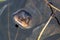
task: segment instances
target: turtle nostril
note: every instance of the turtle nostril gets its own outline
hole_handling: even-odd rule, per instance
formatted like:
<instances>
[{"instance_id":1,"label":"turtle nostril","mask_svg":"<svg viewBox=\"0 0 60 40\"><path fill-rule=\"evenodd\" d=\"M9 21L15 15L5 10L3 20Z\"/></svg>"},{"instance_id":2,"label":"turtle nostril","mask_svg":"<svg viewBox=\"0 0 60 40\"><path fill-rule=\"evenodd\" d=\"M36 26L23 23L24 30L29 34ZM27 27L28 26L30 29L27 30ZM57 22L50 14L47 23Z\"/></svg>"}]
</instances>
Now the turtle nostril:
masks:
<instances>
[{"instance_id":1,"label":"turtle nostril","mask_svg":"<svg viewBox=\"0 0 60 40\"><path fill-rule=\"evenodd\" d=\"M17 29L19 27L16 23L15 26Z\"/></svg>"}]
</instances>

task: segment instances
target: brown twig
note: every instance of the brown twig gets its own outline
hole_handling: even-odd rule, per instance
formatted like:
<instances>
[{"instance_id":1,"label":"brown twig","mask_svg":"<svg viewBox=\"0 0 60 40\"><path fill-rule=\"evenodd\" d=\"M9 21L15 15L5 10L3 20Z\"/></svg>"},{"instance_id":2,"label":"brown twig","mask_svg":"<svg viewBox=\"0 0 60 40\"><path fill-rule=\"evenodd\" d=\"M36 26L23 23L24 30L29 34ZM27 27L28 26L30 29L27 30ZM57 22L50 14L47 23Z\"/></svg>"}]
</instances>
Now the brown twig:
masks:
<instances>
[{"instance_id":1,"label":"brown twig","mask_svg":"<svg viewBox=\"0 0 60 40\"><path fill-rule=\"evenodd\" d=\"M5 7L9 8L8 9L8 40L11 40L10 33L10 17L9 19L10 15L10 7L11 3L10 5L9 0L7 0L8 2L8 3Z\"/></svg>"},{"instance_id":2,"label":"brown twig","mask_svg":"<svg viewBox=\"0 0 60 40\"><path fill-rule=\"evenodd\" d=\"M47 2L45 3L49 5L54 9L60 12L60 9L56 7L50 3L46 0L43 1Z\"/></svg>"},{"instance_id":3,"label":"brown twig","mask_svg":"<svg viewBox=\"0 0 60 40\"><path fill-rule=\"evenodd\" d=\"M43 33L52 19L54 14L53 14L52 14L47 22L40 33L37 40L41 40L41 37ZM49 3L49 5L51 9L52 13L53 13L53 12L52 8L56 9L58 11L60 11L60 10L51 4L50 3L46 0L45 1L47 5Z\"/></svg>"},{"instance_id":4,"label":"brown twig","mask_svg":"<svg viewBox=\"0 0 60 40\"><path fill-rule=\"evenodd\" d=\"M19 26L18 29L14 40L17 40L17 38L19 31Z\"/></svg>"}]
</instances>

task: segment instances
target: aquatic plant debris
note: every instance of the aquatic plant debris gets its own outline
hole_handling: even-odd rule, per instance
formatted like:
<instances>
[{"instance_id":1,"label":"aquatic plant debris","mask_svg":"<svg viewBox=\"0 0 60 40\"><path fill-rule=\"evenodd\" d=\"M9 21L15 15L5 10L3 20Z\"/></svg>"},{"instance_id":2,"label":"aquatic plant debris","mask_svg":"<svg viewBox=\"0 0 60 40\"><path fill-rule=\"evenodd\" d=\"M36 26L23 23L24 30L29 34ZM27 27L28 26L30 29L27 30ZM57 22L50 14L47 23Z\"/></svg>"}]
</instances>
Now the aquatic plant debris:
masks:
<instances>
[{"instance_id":1,"label":"aquatic plant debris","mask_svg":"<svg viewBox=\"0 0 60 40\"><path fill-rule=\"evenodd\" d=\"M8 5L4 5L0 10L0 14L1 16L3 12Z\"/></svg>"}]
</instances>

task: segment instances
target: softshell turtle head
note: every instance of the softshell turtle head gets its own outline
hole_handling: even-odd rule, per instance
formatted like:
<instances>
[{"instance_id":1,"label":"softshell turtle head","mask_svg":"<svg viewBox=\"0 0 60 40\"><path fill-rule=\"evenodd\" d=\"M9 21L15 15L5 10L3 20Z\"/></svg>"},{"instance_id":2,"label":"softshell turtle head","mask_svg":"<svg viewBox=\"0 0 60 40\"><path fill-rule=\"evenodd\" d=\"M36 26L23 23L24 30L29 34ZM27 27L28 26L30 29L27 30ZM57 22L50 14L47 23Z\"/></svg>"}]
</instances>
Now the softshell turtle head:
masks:
<instances>
[{"instance_id":1,"label":"softshell turtle head","mask_svg":"<svg viewBox=\"0 0 60 40\"><path fill-rule=\"evenodd\" d=\"M16 22L24 28L31 28L30 25L32 17L31 14L28 14L30 13L25 10L20 10L18 13L17 11L15 15L14 13L14 17L13 17Z\"/></svg>"}]
</instances>

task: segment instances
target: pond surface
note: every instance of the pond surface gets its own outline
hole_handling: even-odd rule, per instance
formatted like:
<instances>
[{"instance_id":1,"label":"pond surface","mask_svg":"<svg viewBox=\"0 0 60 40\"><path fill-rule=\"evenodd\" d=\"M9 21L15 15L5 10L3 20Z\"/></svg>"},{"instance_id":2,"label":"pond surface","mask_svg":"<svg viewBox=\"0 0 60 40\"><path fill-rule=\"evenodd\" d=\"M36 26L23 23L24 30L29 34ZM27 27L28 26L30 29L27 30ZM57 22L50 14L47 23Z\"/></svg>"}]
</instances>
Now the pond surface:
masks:
<instances>
[{"instance_id":1,"label":"pond surface","mask_svg":"<svg viewBox=\"0 0 60 40\"><path fill-rule=\"evenodd\" d=\"M9 1L7 0L3 2L0 2L0 40L9 40L8 32L10 32L10 38L11 40L15 40L15 37L18 30L18 35L16 40L36 40L37 39L37 37L40 31L41 31L43 24L45 24L49 18L51 13L50 9L49 9L49 7L47 7L47 5L45 3L44 0L33 0L31 1L29 0L29 1L28 0L9 0ZM17 23L14 21L14 19L13 19L13 13L15 13L17 10L24 9L24 10L27 10L32 15L32 23L31 23L32 28L29 29L22 29L19 27L16 28L16 26L18 26ZM47 31L44 32L43 36L42 36L42 40L44 39L44 40L48 40L51 39L51 40L56 40L60 38L60 31L59 30L60 30L60 25L58 25L57 21L55 19L52 19L52 21L50 23L49 27L46 29ZM60 0L50 0L53 3L54 6L58 7L58 8L60 8L60 5L59 4L60 4ZM57 17L60 23L60 12L57 11L56 13L58 13L58 14L56 14L56 17ZM56 35L50 36L48 36L56 33ZM9 30L8 30L8 27L9 27ZM52 26L50 27L50 26ZM55 27L55 26L57 26ZM54 33L54 32L56 32ZM45 37L45 36L47 36ZM53 26L54 25L54 26ZM22 26L21 26L22 27ZM47 37L47 38L46 37ZM54 39L55 38L55 39Z\"/></svg>"}]
</instances>

